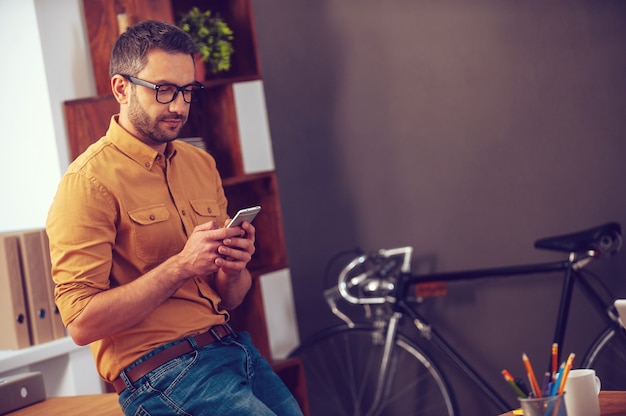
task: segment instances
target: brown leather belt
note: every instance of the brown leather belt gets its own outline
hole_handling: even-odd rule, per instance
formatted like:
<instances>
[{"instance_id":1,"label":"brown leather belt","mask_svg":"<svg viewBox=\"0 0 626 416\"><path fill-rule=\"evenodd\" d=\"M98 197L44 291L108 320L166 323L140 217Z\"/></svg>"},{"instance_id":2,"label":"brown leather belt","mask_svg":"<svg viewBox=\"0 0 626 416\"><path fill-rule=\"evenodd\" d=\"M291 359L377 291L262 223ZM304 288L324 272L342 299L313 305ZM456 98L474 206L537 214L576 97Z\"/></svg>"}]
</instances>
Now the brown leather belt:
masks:
<instances>
[{"instance_id":1,"label":"brown leather belt","mask_svg":"<svg viewBox=\"0 0 626 416\"><path fill-rule=\"evenodd\" d=\"M165 349L160 351L134 367L128 370L123 370L130 382L134 383L142 377L157 368L171 360L220 340L228 335L235 334L228 324L213 326L207 332L187 338L183 341ZM127 386L122 377L118 377L111 383L118 394L125 390ZM191 339L195 340L196 348L192 347Z\"/></svg>"}]
</instances>

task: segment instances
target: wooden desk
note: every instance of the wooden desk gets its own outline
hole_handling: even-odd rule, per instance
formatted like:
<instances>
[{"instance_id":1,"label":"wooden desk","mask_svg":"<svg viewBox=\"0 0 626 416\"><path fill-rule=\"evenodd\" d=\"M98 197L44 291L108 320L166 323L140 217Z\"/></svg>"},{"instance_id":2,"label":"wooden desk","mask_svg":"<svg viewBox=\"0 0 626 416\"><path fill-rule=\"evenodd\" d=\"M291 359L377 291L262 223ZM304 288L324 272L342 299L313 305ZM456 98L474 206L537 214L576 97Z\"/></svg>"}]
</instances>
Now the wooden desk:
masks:
<instances>
[{"instance_id":1,"label":"wooden desk","mask_svg":"<svg viewBox=\"0 0 626 416\"><path fill-rule=\"evenodd\" d=\"M599 395L600 404L601 410L601 416L621 416L626 415L626 391L601 391ZM512 416L515 414L511 411L506 413L500 416Z\"/></svg>"},{"instance_id":2,"label":"wooden desk","mask_svg":"<svg viewBox=\"0 0 626 416\"><path fill-rule=\"evenodd\" d=\"M83 416L87 415L92 416L123 416L123 413L118 403L118 395L115 393L105 393L107 394L85 395L47 398L46 400L7 414L5 416Z\"/></svg>"}]
</instances>

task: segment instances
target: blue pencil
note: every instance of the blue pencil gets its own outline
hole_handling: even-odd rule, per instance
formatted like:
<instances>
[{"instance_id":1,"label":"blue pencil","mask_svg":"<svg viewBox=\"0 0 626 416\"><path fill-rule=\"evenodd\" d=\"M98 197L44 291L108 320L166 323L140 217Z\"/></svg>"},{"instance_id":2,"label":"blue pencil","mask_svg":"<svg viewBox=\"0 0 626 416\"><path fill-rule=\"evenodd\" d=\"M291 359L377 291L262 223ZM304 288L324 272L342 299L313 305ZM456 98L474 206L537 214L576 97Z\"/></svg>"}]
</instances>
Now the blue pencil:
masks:
<instances>
[{"instance_id":1,"label":"blue pencil","mask_svg":"<svg viewBox=\"0 0 626 416\"><path fill-rule=\"evenodd\" d=\"M552 388L550 394L552 396L556 395L558 391L563 374L565 366L564 364L561 364L557 373L556 379L552 386Z\"/></svg>"}]
</instances>

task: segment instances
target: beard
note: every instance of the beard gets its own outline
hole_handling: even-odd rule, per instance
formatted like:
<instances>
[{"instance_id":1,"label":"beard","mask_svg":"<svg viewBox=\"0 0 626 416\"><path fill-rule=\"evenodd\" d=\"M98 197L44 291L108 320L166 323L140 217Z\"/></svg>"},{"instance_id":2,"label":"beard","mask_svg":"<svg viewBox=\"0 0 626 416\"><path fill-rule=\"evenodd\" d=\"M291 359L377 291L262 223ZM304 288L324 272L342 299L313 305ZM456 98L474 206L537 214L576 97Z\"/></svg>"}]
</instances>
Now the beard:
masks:
<instances>
[{"instance_id":1,"label":"beard","mask_svg":"<svg viewBox=\"0 0 626 416\"><path fill-rule=\"evenodd\" d=\"M129 120L141 136L141 139L151 141L149 142L160 144L169 142L178 138L179 134L187 119L187 115L174 113L168 113L161 115L154 119L149 116L139 102L135 94L132 92L129 107ZM163 123L164 120L177 120L181 122L177 127L170 127Z\"/></svg>"}]
</instances>

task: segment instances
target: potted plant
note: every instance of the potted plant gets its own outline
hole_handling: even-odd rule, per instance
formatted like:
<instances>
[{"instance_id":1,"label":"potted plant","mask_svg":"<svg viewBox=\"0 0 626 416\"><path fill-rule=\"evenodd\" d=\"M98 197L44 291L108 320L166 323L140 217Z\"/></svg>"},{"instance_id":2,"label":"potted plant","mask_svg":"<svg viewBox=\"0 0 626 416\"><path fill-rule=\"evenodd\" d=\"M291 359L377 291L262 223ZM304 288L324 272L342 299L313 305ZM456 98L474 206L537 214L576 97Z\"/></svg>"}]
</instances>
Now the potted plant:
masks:
<instances>
[{"instance_id":1,"label":"potted plant","mask_svg":"<svg viewBox=\"0 0 626 416\"><path fill-rule=\"evenodd\" d=\"M215 74L222 71L228 71L231 66L231 55L235 52L232 44L233 38L233 31L218 13L214 14L209 10L202 12L198 7L194 7L182 15L177 25L191 36L199 51L196 60L201 62L201 66L207 68L210 73ZM201 80L205 77L197 75L196 76Z\"/></svg>"}]
</instances>

